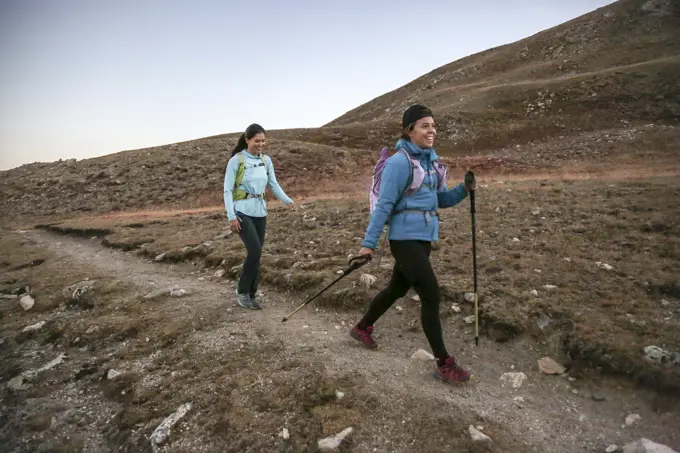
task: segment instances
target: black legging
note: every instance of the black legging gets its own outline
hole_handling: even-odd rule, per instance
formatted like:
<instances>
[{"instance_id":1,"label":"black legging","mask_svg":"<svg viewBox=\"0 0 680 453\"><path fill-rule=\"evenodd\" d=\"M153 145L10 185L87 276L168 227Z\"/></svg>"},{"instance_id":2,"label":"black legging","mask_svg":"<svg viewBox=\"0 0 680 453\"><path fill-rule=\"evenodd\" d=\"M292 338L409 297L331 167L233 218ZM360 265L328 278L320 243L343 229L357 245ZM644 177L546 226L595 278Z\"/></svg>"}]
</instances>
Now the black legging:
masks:
<instances>
[{"instance_id":1,"label":"black legging","mask_svg":"<svg viewBox=\"0 0 680 453\"><path fill-rule=\"evenodd\" d=\"M391 240L390 245L391 253L395 259L395 263L390 282L372 301L367 312L358 325L363 329L374 324L393 304L398 299L405 296L411 286L420 297L421 307L421 321L422 327L435 357L439 359L449 357L444 344L439 314L439 305L440 295L438 282L430 262L431 242L410 240L399 241Z\"/></svg>"},{"instance_id":2,"label":"black legging","mask_svg":"<svg viewBox=\"0 0 680 453\"><path fill-rule=\"evenodd\" d=\"M242 272L238 284L238 293L243 294L248 294L252 297L257 291L260 278L260 260L264 243L266 226L266 217L251 217L238 212L237 216L240 220L240 225L241 229L239 235L246 247L247 251L247 256L244 262Z\"/></svg>"}]
</instances>

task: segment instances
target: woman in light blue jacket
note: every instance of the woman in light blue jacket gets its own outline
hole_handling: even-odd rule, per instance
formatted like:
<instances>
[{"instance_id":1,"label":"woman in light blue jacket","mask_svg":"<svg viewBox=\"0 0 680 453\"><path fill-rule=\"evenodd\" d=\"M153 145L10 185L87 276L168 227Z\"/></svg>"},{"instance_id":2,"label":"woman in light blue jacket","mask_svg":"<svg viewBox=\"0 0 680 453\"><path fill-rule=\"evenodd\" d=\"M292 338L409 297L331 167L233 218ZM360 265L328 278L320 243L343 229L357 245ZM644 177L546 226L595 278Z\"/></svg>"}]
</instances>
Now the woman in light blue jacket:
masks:
<instances>
[{"instance_id":1,"label":"woman in light blue jacket","mask_svg":"<svg viewBox=\"0 0 680 453\"><path fill-rule=\"evenodd\" d=\"M294 209L296 209L294 202L285 193L277 182L271 158L262 153L266 143L266 132L259 124L251 124L241 136L232 152L232 156L227 164L224 182L224 201L227 215L232 231L237 232L248 250L236 291L237 301L242 307L256 310L263 308L256 296L260 277L260 260L265 237L267 208L265 191L268 185L276 197Z\"/></svg>"},{"instance_id":2,"label":"woman in light blue jacket","mask_svg":"<svg viewBox=\"0 0 680 453\"><path fill-rule=\"evenodd\" d=\"M462 183L449 190L444 179L440 182L438 174L438 157L433 147L436 130L432 112L427 107L417 104L406 109L402 121L403 133L395 148L400 151L388 159L382 172L378 198L363 240L359 255L372 255L377 245L385 224L389 224L389 235L390 249L395 261L392 277L387 287L374 298L363 318L350 330L350 336L359 341L367 348L373 349L378 346L372 336L374 323L389 309L396 300L404 296L410 288L414 288L420 298L422 327L437 362L434 376L447 383L461 383L469 380L471 374L457 364L455 357L449 355L444 344L439 314L440 295L438 282L430 262L431 242L438 240L439 224L437 209L457 206L475 187L474 180L469 187ZM410 159L416 160L422 168L424 176L421 185L415 189L411 187L412 166Z\"/></svg>"}]
</instances>

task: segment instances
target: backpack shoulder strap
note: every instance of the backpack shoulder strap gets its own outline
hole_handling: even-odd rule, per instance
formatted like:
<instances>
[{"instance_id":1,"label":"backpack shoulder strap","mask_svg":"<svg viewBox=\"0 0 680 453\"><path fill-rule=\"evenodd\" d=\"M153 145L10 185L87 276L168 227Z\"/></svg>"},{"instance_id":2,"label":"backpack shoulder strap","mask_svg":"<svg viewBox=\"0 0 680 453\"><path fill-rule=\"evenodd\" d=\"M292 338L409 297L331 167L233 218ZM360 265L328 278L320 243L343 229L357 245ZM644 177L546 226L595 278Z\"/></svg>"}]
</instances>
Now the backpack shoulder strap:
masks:
<instances>
[{"instance_id":1,"label":"backpack shoulder strap","mask_svg":"<svg viewBox=\"0 0 680 453\"><path fill-rule=\"evenodd\" d=\"M240 151L237 155L238 164L236 178L234 187L237 188L241 183L245 170L245 155L241 152Z\"/></svg>"}]
</instances>

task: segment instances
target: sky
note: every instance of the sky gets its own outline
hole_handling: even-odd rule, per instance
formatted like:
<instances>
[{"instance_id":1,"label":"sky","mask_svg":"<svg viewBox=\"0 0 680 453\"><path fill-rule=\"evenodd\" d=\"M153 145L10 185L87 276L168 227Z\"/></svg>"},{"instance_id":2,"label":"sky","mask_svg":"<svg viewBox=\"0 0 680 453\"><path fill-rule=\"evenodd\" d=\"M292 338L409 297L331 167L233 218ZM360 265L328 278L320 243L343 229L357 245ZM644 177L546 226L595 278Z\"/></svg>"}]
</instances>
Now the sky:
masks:
<instances>
[{"instance_id":1,"label":"sky","mask_svg":"<svg viewBox=\"0 0 680 453\"><path fill-rule=\"evenodd\" d=\"M0 171L35 161L46 162L70 158L79 159L244 130L253 121L268 129L317 127L442 65L485 49L513 42L611 3L604 0L478 0L474 1L434 0L423 2L396 0L252 0L119 0L110 2L91 0L0 0Z\"/></svg>"}]
</instances>

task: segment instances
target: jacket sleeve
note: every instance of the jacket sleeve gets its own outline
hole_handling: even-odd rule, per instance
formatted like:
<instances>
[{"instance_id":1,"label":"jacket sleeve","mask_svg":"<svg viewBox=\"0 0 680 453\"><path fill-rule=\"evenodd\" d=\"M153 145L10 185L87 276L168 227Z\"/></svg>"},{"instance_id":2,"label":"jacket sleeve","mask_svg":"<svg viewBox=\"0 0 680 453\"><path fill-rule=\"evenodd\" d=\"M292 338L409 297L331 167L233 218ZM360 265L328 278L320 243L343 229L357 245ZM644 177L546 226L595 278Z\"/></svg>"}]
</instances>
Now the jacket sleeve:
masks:
<instances>
[{"instance_id":1,"label":"jacket sleeve","mask_svg":"<svg viewBox=\"0 0 680 453\"><path fill-rule=\"evenodd\" d=\"M267 167L268 179L268 184L275 196L280 200L286 204L290 204L294 201L289 197L287 196L276 179L273 163L270 156L266 156L265 159Z\"/></svg>"},{"instance_id":2,"label":"jacket sleeve","mask_svg":"<svg viewBox=\"0 0 680 453\"><path fill-rule=\"evenodd\" d=\"M452 189L448 189L448 187L445 187L444 190L437 192L438 202L438 206L441 208L449 208L457 205L468 196L468 192L466 191L463 183L460 183Z\"/></svg>"},{"instance_id":3,"label":"jacket sleeve","mask_svg":"<svg viewBox=\"0 0 680 453\"><path fill-rule=\"evenodd\" d=\"M238 165L238 161L237 156L230 158L226 167L224 182L224 202L228 220L231 221L237 218L234 209L233 194L233 188L236 180L236 176Z\"/></svg>"},{"instance_id":4,"label":"jacket sleeve","mask_svg":"<svg viewBox=\"0 0 680 453\"><path fill-rule=\"evenodd\" d=\"M369 222L362 245L364 247L375 250L384 228L401 194L405 191L410 174L410 164L402 154L397 154L388 159L384 168L382 175L378 200Z\"/></svg>"}]
</instances>

